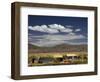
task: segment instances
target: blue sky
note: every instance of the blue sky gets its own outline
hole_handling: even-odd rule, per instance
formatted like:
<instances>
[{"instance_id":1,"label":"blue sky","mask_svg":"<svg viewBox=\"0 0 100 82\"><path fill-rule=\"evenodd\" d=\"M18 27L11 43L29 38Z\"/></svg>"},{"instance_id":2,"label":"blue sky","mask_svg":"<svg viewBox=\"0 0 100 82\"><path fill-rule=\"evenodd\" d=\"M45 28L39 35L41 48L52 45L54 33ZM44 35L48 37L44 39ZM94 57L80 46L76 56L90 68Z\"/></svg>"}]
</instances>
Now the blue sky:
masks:
<instances>
[{"instance_id":1,"label":"blue sky","mask_svg":"<svg viewBox=\"0 0 100 82\"><path fill-rule=\"evenodd\" d=\"M44 16L32 15L28 15L28 42L31 44L38 46L44 46L49 47L62 44L67 44L76 45L87 44L87 30L88 32L87 28L88 24L86 23L88 23L88 19L84 17L64 17L60 16L62 17L58 16Z\"/></svg>"}]
</instances>

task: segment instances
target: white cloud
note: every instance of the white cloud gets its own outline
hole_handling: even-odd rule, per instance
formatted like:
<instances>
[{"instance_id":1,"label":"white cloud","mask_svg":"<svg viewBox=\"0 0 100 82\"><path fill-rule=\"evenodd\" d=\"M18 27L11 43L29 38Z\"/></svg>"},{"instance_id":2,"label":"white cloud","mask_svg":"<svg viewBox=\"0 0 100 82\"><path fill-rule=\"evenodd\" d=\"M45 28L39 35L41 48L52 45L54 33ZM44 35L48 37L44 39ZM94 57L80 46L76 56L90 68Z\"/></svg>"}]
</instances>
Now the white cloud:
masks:
<instances>
[{"instance_id":1,"label":"white cloud","mask_svg":"<svg viewBox=\"0 0 100 82\"><path fill-rule=\"evenodd\" d=\"M75 35L76 34L72 32L68 33L71 35Z\"/></svg>"},{"instance_id":2,"label":"white cloud","mask_svg":"<svg viewBox=\"0 0 100 82\"><path fill-rule=\"evenodd\" d=\"M29 41L30 43L38 46L45 46L45 47L47 46L50 47L51 46L59 45L59 44L67 44L68 43L68 44L74 44L74 43L70 42L70 40L74 40L77 39L78 40L78 39L83 39L86 38L86 37L80 34L80 35L77 35L73 33L73 34L66 34L66 35L55 35L55 34L50 35L49 33L48 35L42 35L42 36L34 36L31 38L31 40L29 39ZM78 43L75 43L75 44L81 44L81 42L79 43L79 42ZM34 38L35 38L35 39ZM37 39L36 39L37 38ZM35 40L35 41L34 40ZM37 40L37 41L36 41Z\"/></svg>"},{"instance_id":3,"label":"white cloud","mask_svg":"<svg viewBox=\"0 0 100 82\"><path fill-rule=\"evenodd\" d=\"M40 41L35 42L31 42L31 44L38 46L44 47L42 46L47 47L51 47L56 45L63 44L65 42L63 40L59 41L55 41L51 40L50 41L41 39Z\"/></svg>"},{"instance_id":4,"label":"white cloud","mask_svg":"<svg viewBox=\"0 0 100 82\"><path fill-rule=\"evenodd\" d=\"M38 26L40 25L33 26L29 26L29 28L30 30L43 32L52 34L55 33L63 32L68 33L72 32L73 30L69 28L65 28L63 25L57 24L49 24L51 25L46 26L48 25L42 25Z\"/></svg>"},{"instance_id":5,"label":"white cloud","mask_svg":"<svg viewBox=\"0 0 100 82\"><path fill-rule=\"evenodd\" d=\"M60 30L65 29L65 27L59 24L52 24L47 26L49 26L49 27L53 29L57 29Z\"/></svg>"},{"instance_id":6,"label":"white cloud","mask_svg":"<svg viewBox=\"0 0 100 82\"><path fill-rule=\"evenodd\" d=\"M59 31L69 33L73 31L73 30L69 28L65 28L67 29L63 29Z\"/></svg>"},{"instance_id":7,"label":"white cloud","mask_svg":"<svg viewBox=\"0 0 100 82\"><path fill-rule=\"evenodd\" d=\"M84 42L80 41L82 42L74 42L74 40L86 39L86 37L84 35L80 34L76 35L78 34L74 33L75 32L78 32L82 30L80 29L75 29L74 31L73 33L73 30L72 28L69 28L73 26L67 26L66 24L66 27L62 25L58 24L52 24L48 25L42 25L30 26L28 27L30 30L43 32L48 33L50 34L44 35L40 35L34 36L30 34L29 35L29 39L28 37L29 43L39 46L43 46L48 47L57 45L62 44L86 44L86 42L82 41ZM60 34L60 32L63 32L67 34ZM71 42L72 39L73 42ZM59 34L56 34L57 33Z\"/></svg>"},{"instance_id":8,"label":"white cloud","mask_svg":"<svg viewBox=\"0 0 100 82\"><path fill-rule=\"evenodd\" d=\"M68 33L73 31L73 30L69 28L65 28L65 27L59 24L52 24L48 26L51 27L49 28L60 30L61 32L65 32Z\"/></svg>"},{"instance_id":9,"label":"white cloud","mask_svg":"<svg viewBox=\"0 0 100 82\"><path fill-rule=\"evenodd\" d=\"M29 26L30 31L31 30L43 32L50 33L58 33L59 31L55 29L51 29L47 27L49 26L45 25L37 26L39 25L35 26L31 27L33 26Z\"/></svg>"},{"instance_id":10,"label":"white cloud","mask_svg":"<svg viewBox=\"0 0 100 82\"><path fill-rule=\"evenodd\" d=\"M75 32L77 32L81 31L81 29L75 29Z\"/></svg>"},{"instance_id":11,"label":"white cloud","mask_svg":"<svg viewBox=\"0 0 100 82\"><path fill-rule=\"evenodd\" d=\"M65 35L46 35L42 36L43 38L49 41L52 40L56 40L54 41L61 40L67 40L80 39L85 38L85 36L81 35L77 35L67 34Z\"/></svg>"},{"instance_id":12,"label":"white cloud","mask_svg":"<svg viewBox=\"0 0 100 82\"><path fill-rule=\"evenodd\" d=\"M31 27L33 26L29 26L30 31L31 30L44 32L43 28L41 28L41 27L37 25L38 26Z\"/></svg>"}]
</instances>

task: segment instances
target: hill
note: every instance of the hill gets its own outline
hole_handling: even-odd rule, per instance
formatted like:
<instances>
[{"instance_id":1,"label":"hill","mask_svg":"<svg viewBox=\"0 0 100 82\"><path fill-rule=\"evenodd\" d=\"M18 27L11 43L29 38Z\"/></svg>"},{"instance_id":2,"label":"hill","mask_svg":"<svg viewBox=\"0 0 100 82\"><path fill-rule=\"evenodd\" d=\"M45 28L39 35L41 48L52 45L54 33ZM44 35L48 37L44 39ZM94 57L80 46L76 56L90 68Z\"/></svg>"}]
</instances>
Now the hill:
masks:
<instances>
[{"instance_id":1,"label":"hill","mask_svg":"<svg viewBox=\"0 0 100 82\"><path fill-rule=\"evenodd\" d=\"M57 45L53 47L41 47L30 44L28 46L29 52L80 52L85 51L86 53L87 49L87 45L73 45L65 44Z\"/></svg>"}]
</instances>

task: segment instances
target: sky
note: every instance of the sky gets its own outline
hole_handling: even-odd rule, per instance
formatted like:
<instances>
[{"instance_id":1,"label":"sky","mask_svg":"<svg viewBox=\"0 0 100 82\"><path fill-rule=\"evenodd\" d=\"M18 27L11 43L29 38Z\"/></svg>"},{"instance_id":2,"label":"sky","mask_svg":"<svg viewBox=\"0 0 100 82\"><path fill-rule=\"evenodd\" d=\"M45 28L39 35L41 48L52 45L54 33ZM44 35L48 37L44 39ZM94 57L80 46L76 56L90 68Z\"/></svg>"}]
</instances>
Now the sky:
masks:
<instances>
[{"instance_id":1,"label":"sky","mask_svg":"<svg viewBox=\"0 0 100 82\"><path fill-rule=\"evenodd\" d=\"M88 38L87 34L88 30L87 31L88 26L87 28L88 24L88 19L84 17L70 17L64 16L66 17L62 16L49 16L33 15L28 15L28 43L34 45L42 47L52 47L58 45L64 44L77 45L87 44L87 36Z\"/></svg>"}]
</instances>

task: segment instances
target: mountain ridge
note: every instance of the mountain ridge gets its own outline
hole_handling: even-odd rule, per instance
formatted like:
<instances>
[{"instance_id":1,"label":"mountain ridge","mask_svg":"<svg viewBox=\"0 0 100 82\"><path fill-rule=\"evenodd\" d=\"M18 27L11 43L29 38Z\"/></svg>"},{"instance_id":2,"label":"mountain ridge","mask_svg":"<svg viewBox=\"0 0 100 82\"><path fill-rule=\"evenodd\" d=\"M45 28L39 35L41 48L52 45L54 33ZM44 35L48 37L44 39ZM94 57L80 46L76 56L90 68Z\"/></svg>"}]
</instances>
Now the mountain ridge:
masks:
<instances>
[{"instance_id":1,"label":"mountain ridge","mask_svg":"<svg viewBox=\"0 0 100 82\"><path fill-rule=\"evenodd\" d=\"M87 49L87 45L67 45L63 44L52 47L40 47L33 45L30 44L28 47L28 51L33 53L37 52L35 53L40 52L84 52L85 51L86 53Z\"/></svg>"}]
</instances>

